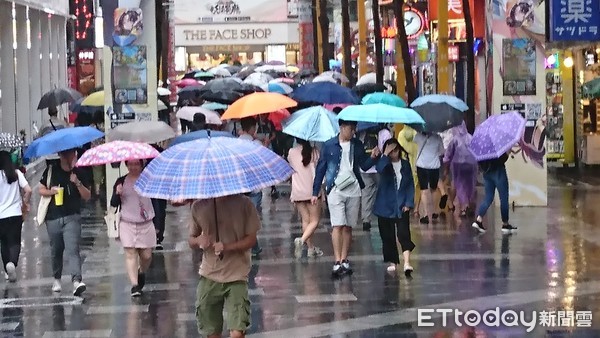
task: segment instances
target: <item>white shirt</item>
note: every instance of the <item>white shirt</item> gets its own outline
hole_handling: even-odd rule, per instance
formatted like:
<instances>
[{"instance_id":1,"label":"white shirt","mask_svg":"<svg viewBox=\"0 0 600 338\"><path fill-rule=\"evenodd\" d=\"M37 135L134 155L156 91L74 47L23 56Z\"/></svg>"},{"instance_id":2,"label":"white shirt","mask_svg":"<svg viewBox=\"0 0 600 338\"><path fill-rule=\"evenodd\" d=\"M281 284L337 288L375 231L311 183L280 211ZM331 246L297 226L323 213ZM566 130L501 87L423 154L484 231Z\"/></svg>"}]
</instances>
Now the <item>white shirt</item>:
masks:
<instances>
[{"instance_id":1,"label":"white shirt","mask_svg":"<svg viewBox=\"0 0 600 338\"><path fill-rule=\"evenodd\" d=\"M402 165L401 161L397 161L399 162L392 162L392 164L396 177L397 189L401 188L400 187L401 182L402 178L402 172L401 174Z\"/></svg>"},{"instance_id":2,"label":"white shirt","mask_svg":"<svg viewBox=\"0 0 600 338\"><path fill-rule=\"evenodd\" d=\"M17 169L18 180L8 185L4 171L0 171L0 219L22 215L22 200L20 192L20 188L24 188L29 185L24 175Z\"/></svg>"},{"instance_id":3,"label":"white shirt","mask_svg":"<svg viewBox=\"0 0 600 338\"><path fill-rule=\"evenodd\" d=\"M342 149L342 154L338 176L343 174L345 175L349 173L354 179L354 183L342 191L338 190L336 186L335 190L342 195L348 197L361 197L361 191L359 183L353 170L353 163L350 157L350 149L351 145L349 140L346 142L339 142Z\"/></svg>"},{"instance_id":4,"label":"white shirt","mask_svg":"<svg viewBox=\"0 0 600 338\"><path fill-rule=\"evenodd\" d=\"M442 138L437 134L426 135L419 133L414 137L414 141L418 146L418 150L417 155L416 166L423 169L439 169L441 165L440 157L444 155L444 148Z\"/></svg>"}]
</instances>

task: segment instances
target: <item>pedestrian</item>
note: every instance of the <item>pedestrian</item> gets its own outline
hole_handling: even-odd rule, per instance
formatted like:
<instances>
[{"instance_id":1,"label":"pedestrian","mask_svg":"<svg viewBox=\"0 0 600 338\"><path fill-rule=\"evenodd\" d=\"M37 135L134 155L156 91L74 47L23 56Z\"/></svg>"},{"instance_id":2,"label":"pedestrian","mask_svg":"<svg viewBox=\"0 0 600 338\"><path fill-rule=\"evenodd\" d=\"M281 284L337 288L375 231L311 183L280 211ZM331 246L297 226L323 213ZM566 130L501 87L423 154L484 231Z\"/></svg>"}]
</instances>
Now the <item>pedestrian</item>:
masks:
<instances>
[{"instance_id":1,"label":"pedestrian","mask_svg":"<svg viewBox=\"0 0 600 338\"><path fill-rule=\"evenodd\" d=\"M191 133L192 132L198 131L202 130L206 130L206 116L201 113L197 113L193 115L193 120L189 128Z\"/></svg>"},{"instance_id":2,"label":"pedestrian","mask_svg":"<svg viewBox=\"0 0 600 338\"><path fill-rule=\"evenodd\" d=\"M250 325L250 316L251 310L248 292L248 277L251 266L250 250L255 244L257 240L257 233L261 226L259 217L256 209L248 198L242 195L234 195L208 200L197 200L192 205L192 218L189 234L189 246L193 249L203 249L202 263L199 270L200 278L197 289L196 318L200 333L210 338L220 338L225 323L230 332L230 337L237 338L244 337L246 332ZM224 309L227 317L223 316Z\"/></svg>"},{"instance_id":3,"label":"pedestrian","mask_svg":"<svg viewBox=\"0 0 600 338\"><path fill-rule=\"evenodd\" d=\"M410 211L414 206L415 190L411 166L408 160L408 155L396 139L389 139L383 146L384 151L376 166L377 171L380 177L374 209L374 213L378 216L378 223L382 244L384 262L388 263L387 272L395 272L399 261L398 249L396 239L400 244L404 261L404 272L408 276L414 271L410 263L410 255L416 245L411 241L410 224Z\"/></svg>"},{"instance_id":4,"label":"pedestrian","mask_svg":"<svg viewBox=\"0 0 600 338\"><path fill-rule=\"evenodd\" d=\"M274 151L278 150L278 146L276 142L276 130L275 126L272 121L268 119L269 114L260 114L257 119L256 136L255 136L258 140L262 141L264 146ZM280 195L278 191L276 186L272 186L271 189L270 195L272 199L277 199ZM279 153L280 157L282 155Z\"/></svg>"},{"instance_id":5,"label":"pedestrian","mask_svg":"<svg viewBox=\"0 0 600 338\"><path fill-rule=\"evenodd\" d=\"M311 202L315 206L318 202L324 179L332 228L332 244L335 258L335 262L332 269L332 276L337 277L353 272L348 258L348 254L352 238L352 227L357 226L359 219L361 190L365 186L360 173L360 169L367 170L373 166L377 157L380 153L377 147L373 149L370 156L365 150L362 142L355 137L357 122L339 120L340 130L338 136L324 142L316 169Z\"/></svg>"},{"instance_id":6,"label":"pedestrian","mask_svg":"<svg viewBox=\"0 0 600 338\"><path fill-rule=\"evenodd\" d=\"M22 231L23 217L30 209L30 200L32 191L23 173L17 169L8 151L0 151L0 238L0 250L6 279L13 283L17 280L16 269L21 249L21 235Z\"/></svg>"},{"instance_id":7,"label":"pedestrian","mask_svg":"<svg viewBox=\"0 0 600 338\"><path fill-rule=\"evenodd\" d=\"M139 195L133 188L143 169L143 160L133 160L125 162L129 173L117 179L113 188L113 195L111 199L111 207L120 207L120 214L119 239L124 249L125 253L127 274L132 285L131 290L131 297L137 297L141 296L143 287L145 286L146 279L145 275L150 266L152 257L152 249L156 246L157 240L153 219L155 215L151 199Z\"/></svg>"},{"instance_id":8,"label":"pedestrian","mask_svg":"<svg viewBox=\"0 0 600 338\"><path fill-rule=\"evenodd\" d=\"M498 191L500 202L501 218L503 223L502 228L502 233L510 233L517 230L517 228L509 224L509 184L505 164L509 157L508 154L503 154L500 158L493 159L479 162L479 166L483 173L485 196L478 210L477 217L472 226L483 234L486 230L483 224L483 218L494 200L496 190Z\"/></svg>"},{"instance_id":9,"label":"pedestrian","mask_svg":"<svg viewBox=\"0 0 600 338\"><path fill-rule=\"evenodd\" d=\"M417 172L421 193L421 201L424 205L426 215L420 219L420 223L425 224L429 224L430 220L435 220L439 216L433 210L433 196L438 187L440 179L440 169L444 152L443 142L439 134L422 132L414 136L414 141L418 146L418 152L416 160ZM447 199L447 195L443 195L442 200Z\"/></svg>"},{"instance_id":10,"label":"pedestrian","mask_svg":"<svg viewBox=\"0 0 600 338\"><path fill-rule=\"evenodd\" d=\"M106 171L106 167L102 165L103 166L94 166L92 169L93 174L94 190L96 196L100 196L102 186L105 182ZM93 118L93 126L104 134L104 115L101 109L94 113ZM100 145L104 143L105 139L102 137L92 142L92 148Z\"/></svg>"},{"instance_id":11,"label":"pedestrian","mask_svg":"<svg viewBox=\"0 0 600 338\"><path fill-rule=\"evenodd\" d=\"M420 198L420 192L416 166L416 160L418 153L418 145L414 142L414 138L418 132L409 126L405 125L402 129L398 134L398 140L403 149L408 153L408 157L411 167L413 174L413 178L415 189L415 204L414 213L416 217L419 214Z\"/></svg>"},{"instance_id":12,"label":"pedestrian","mask_svg":"<svg viewBox=\"0 0 600 338\"><path fill-rule=\"evenodd\" d=\"M156 234L156 250L163 250L164 235L166 228L166 216L167 200L161 199L152 198L151 200L155 216L154 215L153 222ZM152 147L156 149L160 154L165 150L157 144L151 144ZM148 166L153 159L149 159L145 166Z\"/></svg>"},{"instance_id":13,"label":"pedestrian","mask_svg":"<svg viewBox=\"0 0 600 338\"><path fill-rule=\"evenodd\" d=\"M361 169L361 176L365 186L362 190L361 195L361 212L363 231L370 231L373 206L378 185L379 178L375 166L365 171ZM382 147L384 143L392 137L390 131L383 125L377 125L376 127L370 128L360 133L359 139L363 142L365 149L371 149L379 146L379 151L383 151Z\"/></svg>"},{"instance_id":14,"label":"pedestrian","mask_svg":"<svg viewBox=\"0 0 600 338\"><path fill-rule=\"evenodd\" d=\"M63 253L66 253L68 263L67 270L71 275L71 279L73 283L73 295L80 296L86 289L86 285L82 282L81 261L79 242L81 238L81 200L88 201L91 197L90 188L81 182L82 171L74 166L78 157L76 151L72 149L60 152L58 165L50 165L41 176L39 191L41 196L53 197L54 201L49 204L45 220L51 247L52 266L54 279L52 292L62 292L61 280L63 268Z\"/></svg>"},{"instance_id":15,"label":"pedestrian","mask_svg":"<svg viewBox=\"0 0 600 338\"><path fill-rule=\"evenodd\" d=\"M247 117L240 120L241 128L240 134L238 138L257 143L264 146L265 142L256 138L257 120L253 117ZM245 194L252 202L258 212L259 216L262 215L262 198L263 194L262 190L258 190ZM262 248L260 246L257 241L255 245L252 249L252 256L258 256L262 252Z\"/></svg>"},{"instance_id":16,"label":"pedestrian","mask_svg":"<svg viewBox=\"0 0 600 338\"><path fill-rule=\"evenodd\" d=\"M453 136L445 153L444 160L446 176L449 169L451 173L452 179L456 195L461 217L466 217L476 189L477 162L469 147L472 137L467 130L464 121L462 125L452 128Z\"/></svg>"},{"instance_id":17,"label":"pedestrian","mask_svg":"<svg viewBox=\"0 0 600 338\"><path fill-rule=\"evenodd\" d=\"M49 117L44 123L37 136L38 138L46 135L56 130L67 128L68 126L67 122L63 119L58 118L58 110L56 106L48 107L48 113Z\"/></svg>"},{"instance_id":18,"label":"pedestrian","mask_svg":"<svg viewBox=\"0 0 600 338\"><path fill-rule=\"evenodd\" d=\"M301 219L303 234L294 240L295 248L295 257L301 258L305 245L307 248L307 256L312 257L323 256L323 251L314 245L311 238L319 224L322 211L322 202L311 204L312 190L312 186L314 181L316 164L319 158L318 150L305 140L297 139L298 145L290 150L287 158L290 165L294 170L292 177L292 184L290 198L296 207L300 215ZM318 196L322 198L322 192Z\"/></svg>"}]
</instances>

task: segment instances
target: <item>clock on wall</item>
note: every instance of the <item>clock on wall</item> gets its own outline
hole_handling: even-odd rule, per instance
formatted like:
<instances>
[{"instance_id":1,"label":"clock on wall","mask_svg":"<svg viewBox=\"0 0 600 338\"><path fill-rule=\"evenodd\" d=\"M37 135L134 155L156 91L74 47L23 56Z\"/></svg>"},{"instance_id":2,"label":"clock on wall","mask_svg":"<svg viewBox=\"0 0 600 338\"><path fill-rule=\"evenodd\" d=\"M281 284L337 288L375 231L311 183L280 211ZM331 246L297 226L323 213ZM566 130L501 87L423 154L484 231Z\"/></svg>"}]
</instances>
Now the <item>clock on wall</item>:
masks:
<instances>
[{"instance_id":1,"label":"clock on wall","mask_svg":"<svg viewBox=\"0 0 600 338\"><path fill-rule=\"evenodd\" d=\"M413 39L417 37L422 33L425 27L425 22L423 14L417 10L413 8L405 11L404 14L404 23L406 34L408 39Z\"/></svg>"}]
</instances>

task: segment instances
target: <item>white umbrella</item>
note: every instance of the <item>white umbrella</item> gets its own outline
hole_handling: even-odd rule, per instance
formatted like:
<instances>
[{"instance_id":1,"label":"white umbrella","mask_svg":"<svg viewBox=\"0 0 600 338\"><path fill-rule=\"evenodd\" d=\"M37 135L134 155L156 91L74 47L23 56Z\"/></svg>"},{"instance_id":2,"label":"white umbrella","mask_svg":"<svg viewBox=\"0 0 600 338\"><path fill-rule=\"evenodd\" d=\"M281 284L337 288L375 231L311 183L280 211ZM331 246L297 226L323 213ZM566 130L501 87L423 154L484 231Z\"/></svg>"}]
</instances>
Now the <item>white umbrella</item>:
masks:
<instances>
[{"instance_id":1,"label":"white umbrella","mask_svg":"<svg viewBox=\"0 0 600 338\"><path fill-rule=\"evenodd\" d=\"M311 81L314 82L325 82L338 83L338 81L332 77L323 74L316 77Z\"/></svg>"},{"instance_id":2,"label":"white umbrella","mask_svg":"<svg viewBox=\"0 0 600 338\"><path fill-rule=\"evenodd\" d=\"M265 65L258 67L254 70L257 72L264 72L271 71L284 73L288 72L287 67L284 65Z\"/></svg>"},{"instance_id":3,"label":"white umbrella","mask_svg":"<svg viewBox=\"0 0 600 338\"><path fill-rule=\"evenodd\" d=\"M160 96L167 96L171 95L171 91L166 88L162 87L158 87L157 90L157 94Z\"/></svg>"},{"instance_id":4,"label":"white umbrella","mask_svg":"<svg viewBox=\"0 0 600 338\"><path fill-rule=\"evenodd\" d=\"M243 82L249 84L257 86L262 86L269 83L269 81L273 81L273 77L263 73L253 73L248 76Z\"/></svg>"},{"instance_id":5,"label":"white umbrella","mask_svg":"<svg viewBox=\"0 0 600 338\"><path fill-rule=\"evenodd\" d=\"M209 70L208 72L216 76L225 77L231 77L232 75L228 70L224 68L217 67Z\"/></svg>"},{"instance_id":6,"label":"white umbrella","mask_svg":"<svg viewBox=\"0 0 600 338\"><path fill-rule=\"evenodd\" d=\"M203 114L206 118L206 124L219 125L223 124L219 115L219 114L214 111L205 108L199 107L190 106L186 106L179 109L176 114L177 118L183 119L189 121L193 121L194 115L198 113Z\"/></svg>"},{"instance_id":7,"label":"white umbrella","mask_svg":"<svg viewBox=\"0 0 600 338\"><path fill-rule=\"evenodd\" d=\"M158 111L167 110L168 108L165 103L160 100L159 99L157 105L158 109L157 109Z\"/></svg>"},{"instance_id":8,"label":"white umbrella","mask_svg":"<svg viewBox=\"0 0 600 338\"><path fill-rule=\"evenodd\" d=\"M360 77L361 78L357 81L356 85L371 84L377 84L376 73L370 72L372 73L368 73Z\"/></svg>"},{"instance_id":9,"label":"white umbrella","mask_svg":"<svg viewBox=\"0 0 600 338\"><path fill-rule=\"evenodd\" d=\"M322 72L321 76L329 76L336 80L340 81L342 83L348 83L349 81L349 80L345 75L338 72L332 71L327 71L323 73Z\"/></svg>"}]
</instances>

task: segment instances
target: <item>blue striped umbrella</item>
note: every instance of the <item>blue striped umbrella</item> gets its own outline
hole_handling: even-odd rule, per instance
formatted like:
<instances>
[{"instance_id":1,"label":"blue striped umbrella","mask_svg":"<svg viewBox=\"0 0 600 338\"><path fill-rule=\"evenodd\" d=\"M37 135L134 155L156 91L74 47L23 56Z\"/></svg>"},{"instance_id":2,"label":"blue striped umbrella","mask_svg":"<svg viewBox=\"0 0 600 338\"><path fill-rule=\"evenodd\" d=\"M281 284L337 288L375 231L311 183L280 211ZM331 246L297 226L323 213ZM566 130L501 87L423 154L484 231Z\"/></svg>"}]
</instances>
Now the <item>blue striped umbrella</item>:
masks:
<instances>
[{"instance_id":1,"label":"blue striped umbrella","mask_svg":"<svg viewBox=\"0 0 600 338\"><path fill-rule=\"evenodd\" d=\"M135 188L142 196L153 198L172 200L207 199L249 192L272 186L286 180L293 174L293 170L285 160L265 147L254 142L233 138L219 137L202 139L179 144L164 151L147 166L136 183Z\"/></svg>"}]
</instances>

